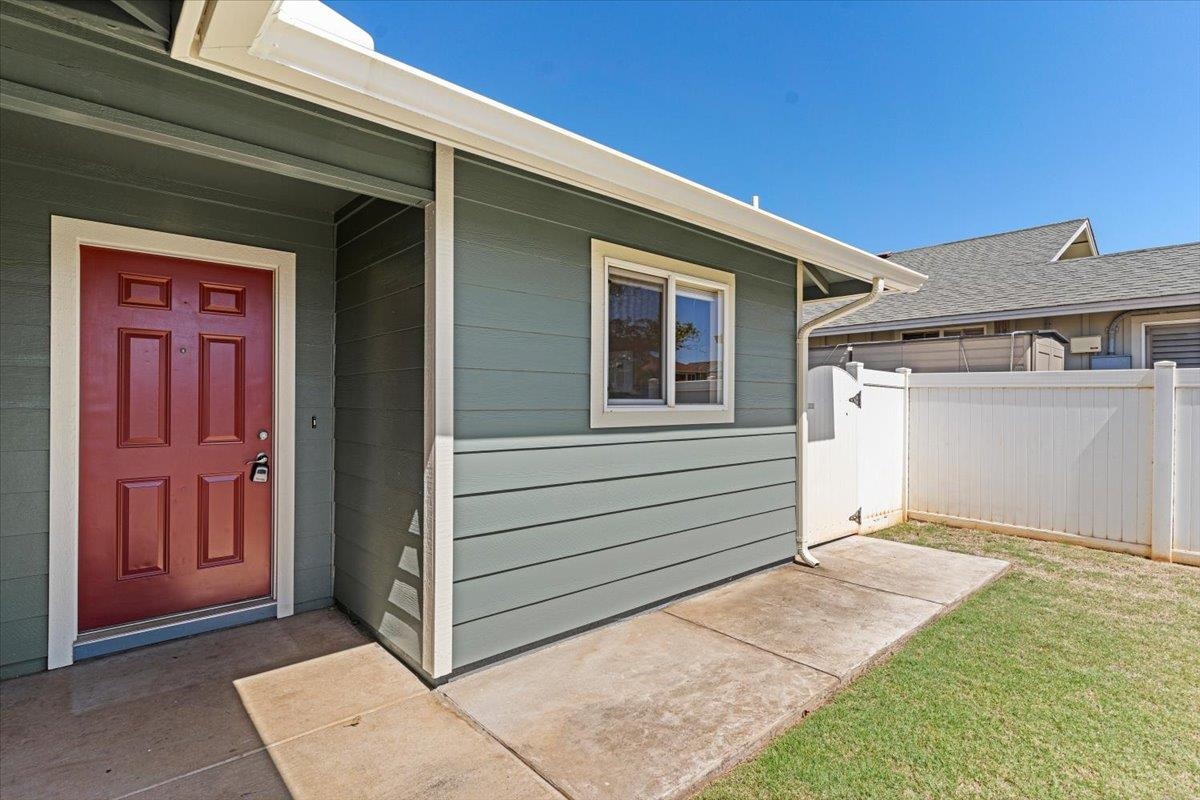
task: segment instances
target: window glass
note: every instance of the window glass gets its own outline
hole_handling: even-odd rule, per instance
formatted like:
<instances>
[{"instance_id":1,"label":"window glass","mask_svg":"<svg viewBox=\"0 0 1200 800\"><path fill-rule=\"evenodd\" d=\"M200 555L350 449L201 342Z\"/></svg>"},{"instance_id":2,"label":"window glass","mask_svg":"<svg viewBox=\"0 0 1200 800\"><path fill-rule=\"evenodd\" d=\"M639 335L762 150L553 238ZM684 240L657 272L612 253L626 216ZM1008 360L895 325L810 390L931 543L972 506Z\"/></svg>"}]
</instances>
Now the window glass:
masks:
<instances>
[{"instance_id":1,"label":"window glass","mask_svg":"<svg viewBox=\"0 0 1200 800\"><path fill-rule=\"evenodd\" d=\"M718 292L689 287L679 284L675 293L675 401L677 405L694 404L718 404L722 402L723 374L721 335L721 298Z\"/></svg>"},{"instance_id":2,"label":"window glass","mask_svg":"<svg viewBox=\"0 0 1200 800\"><path fill-rule=\"evenodd\" d=\"M665 306L665 282L648 276L635 276L612 270L608 280L608 397L610 401L644 402L663 403L663 357Z\"/></svg>"}]
</instances>

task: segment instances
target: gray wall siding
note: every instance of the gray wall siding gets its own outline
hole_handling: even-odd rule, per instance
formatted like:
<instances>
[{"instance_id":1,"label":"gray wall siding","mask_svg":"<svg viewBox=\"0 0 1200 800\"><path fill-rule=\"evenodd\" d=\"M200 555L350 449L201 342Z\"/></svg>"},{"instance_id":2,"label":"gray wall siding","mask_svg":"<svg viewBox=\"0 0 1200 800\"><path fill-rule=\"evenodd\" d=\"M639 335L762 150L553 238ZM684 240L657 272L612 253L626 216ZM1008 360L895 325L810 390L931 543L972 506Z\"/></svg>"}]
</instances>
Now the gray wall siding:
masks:
<instances>
[{"instance_id":1,"label":"gray wall siding","mask_svg":"<svg viewBox=\"0 0 1200 800\"><path fill-rule=\"evenodd\" d=\"M794 551L794 342L795 267L787 259L471 158L459 158L456 168L456 386L454 664L457 669L791 556ZM737 273L736 418L734 425L593 431L589 428L590 242L592 236Z\"/></svg>"},{"instance_id":2,"label":"gray wall siding","mask_svg":"<svg viewBox=\"0 0 1200 800\"><path fill-rule=\"evenodd\" d=\"M332 514L332 347L334 255L332 218L286 219L256 208L249 197L241 208L207 196L204 187L192 186L188 196L147 188L135 173L99 179L89 176L87 165L60 162L61 169L28 166L16 154L3 147L4 200L0 218L0 293L6 307L0 322L0 470L0 518L2 522L0 660L6 673L42 669L45 652L47 587L49 396L49 218L55 214L292 251L297 254L297 450L295 599L299 610L328 604L332 595L330 575ZM309 420L314 414L321 423L311 430Z\"/></svg>"},{"instance_id":3,"label":"gray wall siding","mask_svg":"<svg viewBox=\"0 0 1200 800\"><path fill-rule=\"evenodd\" d=\"M44 669L47 596L49 376L49 217L58 214L293 251L297 254L297 458L295 595L298 612L330 603L332 597L334 230L328 190L293 181L286 190L270 175L47 122L51 135L29 137L32 118L4 113L2 203L0 210L0 623L0 676ZM431 145L399 134L172 62L164 54L96 34L6 3L2 15L6 33L0 45L0 75L6 80L423 187L432 186ZM14 145L13 127L25 132ZM275 186L268 197L263 184Z\"/></svg>"},{"instance_id":4,"label":"gray wall siding","mask_svg":"<svg viewBox=\"0 0 1200 800\"><path fill-rule=\"evenodd\" d=\"M423 414L424 211L377 200L357 207L338 220L337 231L336 402L335 481L336 486L335 597L346 609L371 627L388 647L419 666L421 658L421 523L423 471Z\"/></svg>"}]
</instances>

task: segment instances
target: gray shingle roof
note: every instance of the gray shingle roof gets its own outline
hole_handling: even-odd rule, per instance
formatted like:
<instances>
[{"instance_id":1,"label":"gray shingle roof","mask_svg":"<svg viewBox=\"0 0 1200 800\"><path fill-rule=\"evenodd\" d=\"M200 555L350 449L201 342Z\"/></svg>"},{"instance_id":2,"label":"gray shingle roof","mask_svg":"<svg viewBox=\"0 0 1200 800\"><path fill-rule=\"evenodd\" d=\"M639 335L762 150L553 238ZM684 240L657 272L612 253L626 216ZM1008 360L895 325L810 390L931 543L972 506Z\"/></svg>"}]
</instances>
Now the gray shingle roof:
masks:
<instances>
[{"instance_id":1,"label":"gray shingle roof","mask_svg":"<svg viewBox=\"0 0 1200 800\"><path fill-rule=\"evenodd\" d=\"M841 327L911 322L923 319L1010 312L1029 309L1130 299L1153 298L1200 292L1200 242L1052 262L1053 258L1086 221L1081 219L890 254L889 259L930 275L927 282L917 293L886 295L871 306L848 317L844 323L820 329L818 335L836 334ZM805 303L804 319L811 319L845 303L840 301Z\"/></svg>"}]
</instances>

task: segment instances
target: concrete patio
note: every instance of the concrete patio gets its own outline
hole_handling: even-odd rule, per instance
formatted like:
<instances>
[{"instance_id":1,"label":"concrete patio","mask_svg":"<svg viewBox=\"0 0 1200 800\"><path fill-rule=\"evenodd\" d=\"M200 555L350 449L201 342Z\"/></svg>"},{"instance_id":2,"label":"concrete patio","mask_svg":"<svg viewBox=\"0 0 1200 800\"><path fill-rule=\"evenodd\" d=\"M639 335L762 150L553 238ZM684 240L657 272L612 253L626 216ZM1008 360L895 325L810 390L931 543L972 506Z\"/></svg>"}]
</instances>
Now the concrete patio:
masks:
<instances>
[{"instance_id":1,"label":"concrete patio","mask_svg":"<svg viewBox=\"0 0 1200 800\"><path fill-rule=\"evenodd\" d=\"M906 638L1003 573L1006 562L855 536L819 548L820 569L784 566L753 575L655 611L575 637L430 690L335 610L328 610L177 641L0 684L0 793L6 798L350 798L668 798L685 796L827 701L837 689L902 644Z\"/></svg>"}]
</instances>

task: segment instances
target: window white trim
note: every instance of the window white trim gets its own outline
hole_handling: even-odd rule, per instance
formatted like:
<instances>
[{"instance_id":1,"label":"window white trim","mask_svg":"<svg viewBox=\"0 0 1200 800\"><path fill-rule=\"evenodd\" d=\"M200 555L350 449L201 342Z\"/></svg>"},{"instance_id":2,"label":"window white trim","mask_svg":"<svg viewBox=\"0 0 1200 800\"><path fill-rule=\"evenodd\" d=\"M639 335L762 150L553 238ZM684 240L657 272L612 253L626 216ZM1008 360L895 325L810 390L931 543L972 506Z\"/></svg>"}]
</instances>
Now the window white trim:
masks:
<instances>
[{"instance_id":1,"label":"window white trim","mask_svg":"<svg viewBox=\"0 0 1200 800\"><path fill-rule=\"evenodd\" d=\"M664 426L733 423L735 416L734 404L735 348L735 274L604 241L593 239L591 243L591 313L590 422L593 428ZM667 294L665 335L671 336L674 329L674 288L677 281L722 293L722 346L723 350L722 403L709 405L674 404L673 348L665 348L664 381L664 402L658 405L609 402L607 396L608 273L611 268L659 277L667 282Z\"/></svg>"},{"instance_id":2,"label":"window white trim","mask_svg":"<svg viewBox=\"0 0 1200 800\"><path fill-rule=\"evenodd\" d=\"M72 664L78 633L78 532L80 357L80 245L85 244L216 262L274 272L275 311L274 402L273 594L278 618L294 613L295 319L295 257L294 253L58 216L51 216L51 302L50 503L47 665L49 669Z\"/></svg>"}]
</instances>

